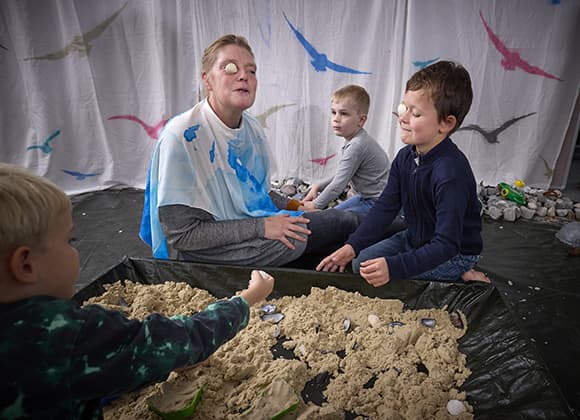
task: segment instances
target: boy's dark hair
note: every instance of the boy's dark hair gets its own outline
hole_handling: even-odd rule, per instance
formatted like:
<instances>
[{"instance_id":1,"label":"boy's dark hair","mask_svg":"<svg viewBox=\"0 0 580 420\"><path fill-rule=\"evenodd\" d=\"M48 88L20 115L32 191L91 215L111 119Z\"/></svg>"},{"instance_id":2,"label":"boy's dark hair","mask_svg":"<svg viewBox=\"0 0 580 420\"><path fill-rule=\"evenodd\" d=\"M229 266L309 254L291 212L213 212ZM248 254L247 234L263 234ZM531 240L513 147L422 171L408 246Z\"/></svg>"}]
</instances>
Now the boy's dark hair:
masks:
<instances>
[{"instance_id":1,"label":"boy's dark hair","mask_svg":"<svg viewBox=\"0 0 580 420\"><path fill-rule=\"evenodd\" d=\"M466 69L459 64L448 61L439 61L416 72L406 83L405 91L414 91L422 89L426 90L430 96L438 113L439 122L450 115L454 115L457 121L455 128L448 134L451 134L460 127L471 106L473 95L470 76Z\"/></svg>"}]
</instances>

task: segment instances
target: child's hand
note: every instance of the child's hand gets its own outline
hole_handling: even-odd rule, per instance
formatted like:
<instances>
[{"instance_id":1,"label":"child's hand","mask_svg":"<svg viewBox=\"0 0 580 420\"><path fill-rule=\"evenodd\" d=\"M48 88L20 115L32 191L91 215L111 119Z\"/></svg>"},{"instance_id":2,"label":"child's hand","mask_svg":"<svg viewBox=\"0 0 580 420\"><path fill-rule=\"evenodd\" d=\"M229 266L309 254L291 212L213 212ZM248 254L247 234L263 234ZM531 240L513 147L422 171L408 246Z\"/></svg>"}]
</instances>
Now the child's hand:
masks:
<instances>
[{"instance_id":1,"label":"child's hand","mask_svg":"<svg viewBox=\"0 0 580 420\"><path fill-rule=\"evenodd\" d=\"M307 194L303 199L302 202L305 202L312 201L317 197L319 188L317 184L313 184Z\"/></svg>"},{"instance_id":2,"label":"child's hand","mask_svg":"<svg viewBox=\"0 0 580 420\"><path fill-rule=\"evenodd\" d=\"M388 265L385 258L381 257L380 258L372 259L365 261L360 264L360 274L371 286L378 287L388 283L390 280Z\"/></svg>"},{"instance_id":3,"label":"child's hand","mask_svg":"<svg viewBox=\"0 0 580 420\"><path fill-rule=\"evenodd\" d=\"M354 259L355 255L354 250L350 244L346 244L328 256L323 259L316 267L316 271L334 272L338 271L344 273L346 265Z\"/></svg>"},{"instance_id":4,"label":"child's hand","mask_svg":"<svg viewBox=\"0 0 580 420\"><path fill-rule=\"evenodd\" d=\"M240 294L248 303L251 306L265 299L272 292L274 284L274 278L266 272L259 270L253 270L251 273L251 277L249 283L248 288L243 290Z\"/></svg>"},{"instance_id":5,"label":"child's hand","mask_svg":"<svg viewBox=\"0 0 580 420\"><path fill-rule=\"evenodd\" d=\"M299 210L310 211L317 211L316 207L314 206L314 202L312 201L302 201Z\"/></svg>"}]
</instances>

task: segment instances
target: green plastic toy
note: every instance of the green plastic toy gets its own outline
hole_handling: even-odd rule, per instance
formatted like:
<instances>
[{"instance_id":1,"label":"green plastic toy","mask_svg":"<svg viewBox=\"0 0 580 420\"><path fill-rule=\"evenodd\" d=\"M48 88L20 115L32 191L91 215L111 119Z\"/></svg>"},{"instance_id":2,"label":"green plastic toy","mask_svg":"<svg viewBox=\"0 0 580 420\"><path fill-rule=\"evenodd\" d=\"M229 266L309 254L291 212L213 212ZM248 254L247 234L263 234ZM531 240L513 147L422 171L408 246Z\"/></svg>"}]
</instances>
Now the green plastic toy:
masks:
<instances>
[{"instance_id":1,"label":"green plastic toy","mask_svg":"<svg viewBox=\"0 0 580 420\"><path fill-rule=\"evenodd\" d=\"M527 205L527 200L523 192L522 192L506 183L502 182L498 184L498 188L502 197L521 205Z\"/></svg>"}]
</instances>

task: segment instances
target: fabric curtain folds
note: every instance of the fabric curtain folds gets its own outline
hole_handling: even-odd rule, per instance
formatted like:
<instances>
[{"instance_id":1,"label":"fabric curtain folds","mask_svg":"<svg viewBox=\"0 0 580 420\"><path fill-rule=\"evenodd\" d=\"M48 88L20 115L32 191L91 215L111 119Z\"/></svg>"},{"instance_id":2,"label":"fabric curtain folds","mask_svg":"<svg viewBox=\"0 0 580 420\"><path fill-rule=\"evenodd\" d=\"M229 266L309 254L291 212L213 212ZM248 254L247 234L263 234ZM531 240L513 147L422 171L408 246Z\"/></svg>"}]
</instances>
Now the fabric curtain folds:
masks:
<instances>
[{"instance_id":1,"label":"fabric curtain folds","mask_svg":"<svg viewBox=\"0 0 580 420\"><path fill-rule=\"evenodd\" d=\"M210 0L187 2L150 0L134 1L123 0L38 2L6 0L0 4L0 83L3 103L0 113L0 160L21 165L51 179L70 194L123 186L144 188L151 156L160 132L167 119L192 107L200 98L200 61L205 47L222 34L235 33L247 37L255 53L259 80L256 103L248 111L258 119L265 131L273 157L271 176L277 180L294 177L310 181L334 174L342 141L330 129L330 96L335 89L351 83L366 87L371 97L371 108L365 129L383 146L391 161L402 145L395 115L407 78L420 68L440 59L461 62L471 74L475 98L462 130L451 136L470 160L477 180L490 185L522 179L529 185L549 187L568 126L574 126L573 115L580 79L580 57L577 53L580 2L489 2L450 0L434 2L403 0L334 1Z\"/></svg>"}]
</instances>

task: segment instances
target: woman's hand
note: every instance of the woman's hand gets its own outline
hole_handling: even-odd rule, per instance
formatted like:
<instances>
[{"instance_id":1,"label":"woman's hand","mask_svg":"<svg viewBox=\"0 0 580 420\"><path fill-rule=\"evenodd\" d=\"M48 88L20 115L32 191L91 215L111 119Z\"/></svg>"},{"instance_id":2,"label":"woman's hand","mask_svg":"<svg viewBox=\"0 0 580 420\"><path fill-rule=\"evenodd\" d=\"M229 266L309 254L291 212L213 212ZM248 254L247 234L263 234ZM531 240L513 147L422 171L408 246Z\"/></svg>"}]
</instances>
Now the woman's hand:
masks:
<instances>
[{"instance_id":1,"label":"woman's hand","mask_svg":"<svg viewBox=\"0 0 580 420\"><path fill-rule=\"evenodd\" d=\"M346 244L325 258L317 265L316 269L317 271L334 272L338 271L340 272L344 272L346 266L355 256L354 250L350 244Z\"/></svg>"},{"instance_id":2,"label":"woman's hand","mask_svg":"<svg viewBox=\"0 0 580 420\"><path fill-rule=\"evenodd\" d=\"M390 280L388 265L385 258L381 257L380 258L372 259L365 261L360 264L360 274L371 286L378 287L387 284Z\"/></svg>"},{"instance_id":3,"label":"woman's hand","mask_svg":"<svg viewBox=\"0 0 580 420\"><path fill-rule=\"evenodd\" d=\"M265 218L264 222L265 226L265 233L264 235L266 239L279 240L291 249L295 249L295 247L289 239L294 239L303 242L307 241L307 235L311 234L310 230L299 225L302 224L308 224L310 219L300 216L291 216L287 214L282 214Z\"/></svg>"}]
</instances>

